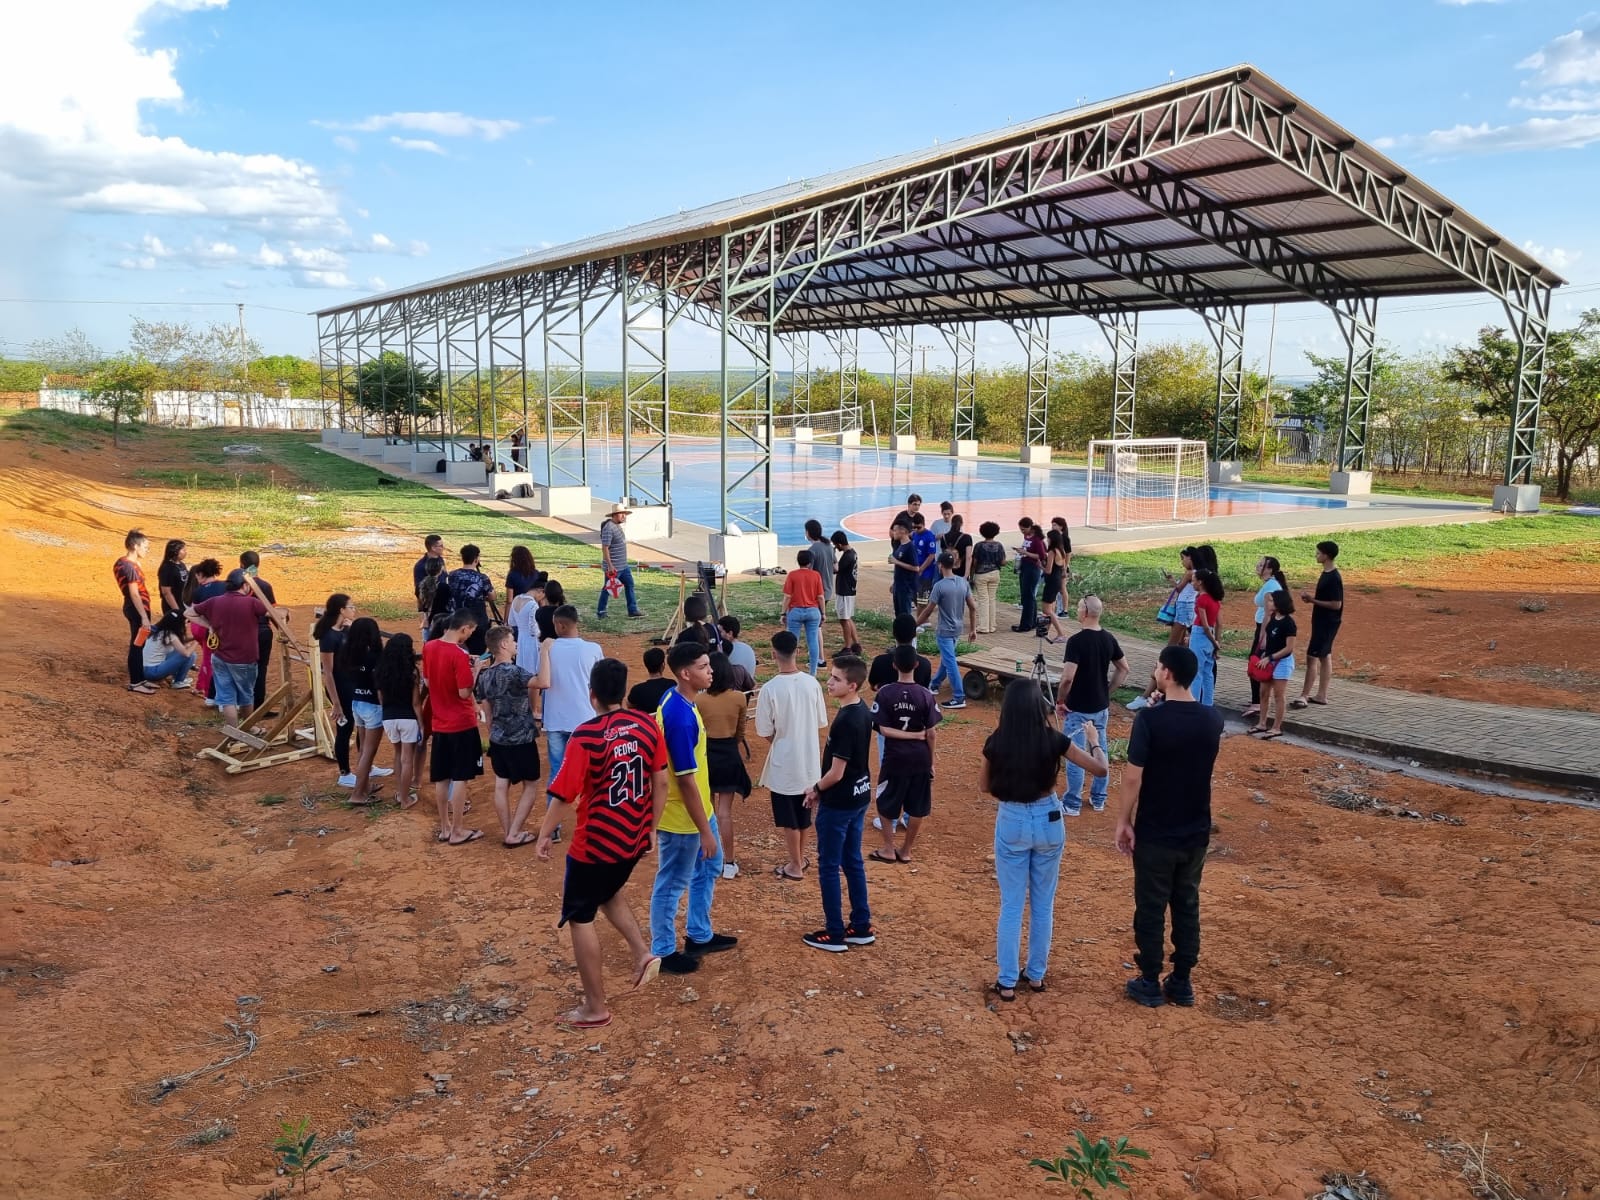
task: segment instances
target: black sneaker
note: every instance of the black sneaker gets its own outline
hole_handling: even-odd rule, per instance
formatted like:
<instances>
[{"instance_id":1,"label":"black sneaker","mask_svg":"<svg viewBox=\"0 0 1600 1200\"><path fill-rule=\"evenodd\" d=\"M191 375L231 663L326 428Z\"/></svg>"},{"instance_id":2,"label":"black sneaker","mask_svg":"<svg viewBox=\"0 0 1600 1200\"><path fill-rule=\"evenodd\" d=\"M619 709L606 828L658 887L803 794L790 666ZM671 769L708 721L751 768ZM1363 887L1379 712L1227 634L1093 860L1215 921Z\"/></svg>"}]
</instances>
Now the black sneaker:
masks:
<instances>
[{"instance_id":1,"label":"black sneaker","mask_svg":"<svg viewBox=\"0 0 1600 1200\"><path fill-rule=\"evenodd\" d=\"M1127 980L1125 992L1129 998L1146 1007L1159 1007L1164 1005L1165 1001L1160 983L1156 980L1148 979L1141 976Z\"/></svg>"},{"instance_id":2,"label":"black sneaker","mask_svg":"<svg viewBox=\"0 0 1600 1200\"><path fill-rule=\"evenodd\" d=\"M1193 1007L1196 1002L1193 987L1188 977L1180 977L1170 973L1163 982L1161 990L1167 1001L1179 1006Z\"/></svg>"},{"instance_id":3,"label":"black sneaker","mask_svg":"<svg viewBox=\"0 0 1600 1200\"><path fill-rule=\"evenodd\" d=\"M684 953L696 957L706 954L729 950L737 946L738 938L726 935L714 934L708 941L700 942L685 937Z\"/></svg>"},{"instance_id":4,"label":"black sneaker","mask_svg":"<svg viewBox=\"0 0 1600 1200\"><path fill-rule=\"evenodd\" d=\"M813 948L830 952L848 952L849 946L844 938L836 937L825 930L821 930L805 935L802 940L805 944Z\"/></svg>"},{"instance_id":5,"label":"black sneaker","mask_svg":"<svg viewBox=\"0 0 1600 1200\"><path fill-rule=\"evenodd\" d=\"M687 954L675 952L662 958L660 969L662 973L677 975L685 975L697 971L700 964L698 958Z\"/></svg>"},{"instance_id":6,"label":"black sneaker","mask_svg":"<svg viewBox=\"0 0 1600 1200\"><path fill-rule=\"evenodd\" d=\"M870 925L860 929L852 925L847 927L843 940L850 945L856 945L861 946L874 944L876 940L875 928Z\"/></svg>"}]
</instances>

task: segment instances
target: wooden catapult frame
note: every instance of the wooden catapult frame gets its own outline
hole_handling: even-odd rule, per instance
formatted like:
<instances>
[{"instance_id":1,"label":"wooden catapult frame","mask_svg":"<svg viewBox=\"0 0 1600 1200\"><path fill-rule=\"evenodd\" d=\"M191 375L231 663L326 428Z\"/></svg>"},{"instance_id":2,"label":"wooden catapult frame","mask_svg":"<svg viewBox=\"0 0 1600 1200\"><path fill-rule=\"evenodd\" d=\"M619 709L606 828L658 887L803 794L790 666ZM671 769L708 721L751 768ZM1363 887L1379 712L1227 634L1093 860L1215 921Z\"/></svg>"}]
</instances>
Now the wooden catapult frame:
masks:
<instances>
[{"instance_id":1,"label":"wooden catapult frame","mask_svg":"<svg viewBox=\"0 0 1600 1200\"><path fill-rule=\"evenodd\" d=\"M659 645L671 645L686 624L683 613L685 600L690 593L687 583L689 571L679 568L677 572L679 576L679 593L677 605L662 635L654 641ZM719 582L720 595L716 598L720 613L727 613L727 598L728 576L725 572ZM696 591L702 590L697 577Z\"/></svg>"},{"instance_id":2,"label":"wooden catapult frame","mask_svg":"<svg viewBox=\"0 0 1600 1200\"><path fill-rule=\"evenodd\" d=\"M246 586L267 606L267 614L279 642L280 685L265 697L259 711L277 710L280 715L258 735L232 726L223 725L224 740L216 746L202 749L197 756L221 761L229 775L259 770L315 756L333 758L333 732L318 656L310 652L299 642L251 576L246 576ZM296 699L295 671L304 669L307 680L306 694Z\"/></svg>"}]
</instances>

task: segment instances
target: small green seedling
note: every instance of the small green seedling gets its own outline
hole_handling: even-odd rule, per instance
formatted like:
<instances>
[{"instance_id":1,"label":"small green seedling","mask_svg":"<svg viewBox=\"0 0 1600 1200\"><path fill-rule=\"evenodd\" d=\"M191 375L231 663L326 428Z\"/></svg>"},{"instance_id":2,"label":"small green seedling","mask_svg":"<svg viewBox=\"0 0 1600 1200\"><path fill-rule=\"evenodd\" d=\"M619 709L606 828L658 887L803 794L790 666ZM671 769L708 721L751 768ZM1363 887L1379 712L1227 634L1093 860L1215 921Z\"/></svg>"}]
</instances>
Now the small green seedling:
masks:
<instances>
[{"instance_id":1,"label":"small green seedling","mask_svg":"<svg viewBox=\"0 0 1600 1200\"><path fill-rule=\"evenodd\" d=\"M1080 1200L1091 1200L1113 1188L1129 1190L1124 1177L1132 1174L1135 1165L1129 1159L1150 1159L1150 1151L1129 1145L1127 1137L1119 1138L1113 1143L1103 1138L1091 1143L1081 1129L1075 1132L1077 1146L1068 1145L1061 1157L1054 1159L1033 1159L1029 1165L1039 1168L1053 1181L1066 1183Z\"/></svg>"},{"instance_id":2,"label":"small green seedling","mask_svg":"<svg viewBox=\"0 0 1600 1200\"><path fill-rule=\"evenodd\" d=\"M308 1174L328 1158L328 1152L315 1152L317 1135L310 1131L309 1117L303 1117L297 1122L280 1122L280 1133L273 1146L274 1152L278 1158L280 1170L290 1178L292 1191L294 1179L298 1178L302 1192L306 1191Z\"/></svg>"}]
</instances>

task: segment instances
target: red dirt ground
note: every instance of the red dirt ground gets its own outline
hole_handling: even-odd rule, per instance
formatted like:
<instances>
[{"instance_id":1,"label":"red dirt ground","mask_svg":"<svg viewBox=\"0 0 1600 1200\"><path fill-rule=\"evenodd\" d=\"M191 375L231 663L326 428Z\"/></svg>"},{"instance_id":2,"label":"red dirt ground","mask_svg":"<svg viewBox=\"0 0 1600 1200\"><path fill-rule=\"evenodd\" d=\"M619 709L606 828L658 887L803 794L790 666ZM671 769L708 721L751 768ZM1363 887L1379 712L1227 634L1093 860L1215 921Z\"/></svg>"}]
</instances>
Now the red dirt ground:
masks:
<instances>
[{"instance_id":1,"label":"red dirt ground","mask_svg":"<svg viewBox=\"0 0 1600 1200\"><path fill-rule=\"evenodd\" d=\"M614 1026L590 1036L555 1032L549 1018L576 993L568 943L554 928L561 867L486 841L456 850L434 844L424 811L361 813L337 804L325 760L234 778L193 757L216 723L190 695L129 696L119 684L123 631L108 573L127 526L170 529L182 497L126 482L144 452L83 450L45 469L10 441L0 442L6 571L0 860L6 919L0 930L0 1194L30 1197L263 1197L277 1187L269 1147L281 1120L306 1116L333 1152L311 1187L323 1197L739 1196L824 1198L1051 1194L1027 1159L1059 1150L1075 1127L1150 1148L1134 1196L1301 1199L1325 1172L1367 1170L1397 1198L1469 1195L1440 1145L1488 1141L1489 1160L1529 1200L1600 1195L1600 838L1594 811L1478 796L1297 749L1229 739L1219 764L1197 1009L1144 1011L1120 998L1130 953L1130 870L1110 847L1111 819L1088 813L1069 828L1048 993L986 1005L983 987L993 976L992 805L975 794L970 765L995 717L992 704L953 717L941 739L937 806L916 867L869 865L880 945L834 957L809 952L797 939L820 915L814 883L773 879L776 846L761 795L739 810L741 878L718 886L718 926L743 941L692 976L618 1001ZM345 581L348 562L284 558L266 570L304 629L311 603ZM1423 814L1419 821L1343 811L1322 801L1334 789L1369 793ZM403 597L410 553L365 554L357 569ZM250 1056L158 1095L164 1081L226 1058L244 1044L227 1022L260 1038ZM599 639L632 662L642 640L610 625ZM179 1142L218 1120L235 1131L211 1146ZM625 969L618 939L603 929L613 983ZM648 863L630 890L637 911L647 903ZM1358 635L1344 645L1352 660L1372 656ZM481 785L474 814L494 826ZM203 549L203 519L181 530Z\"/></svg>"}]
</instances>

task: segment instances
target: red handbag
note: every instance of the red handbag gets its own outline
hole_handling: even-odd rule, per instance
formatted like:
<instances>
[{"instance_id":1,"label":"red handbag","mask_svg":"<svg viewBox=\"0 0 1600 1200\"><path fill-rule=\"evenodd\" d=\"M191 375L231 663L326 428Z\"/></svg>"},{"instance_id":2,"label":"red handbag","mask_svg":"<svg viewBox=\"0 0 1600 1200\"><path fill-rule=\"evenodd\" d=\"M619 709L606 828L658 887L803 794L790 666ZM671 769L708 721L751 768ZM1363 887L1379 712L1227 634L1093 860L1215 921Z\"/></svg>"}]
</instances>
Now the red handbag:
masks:
<instances>
[{"instance_id":1,"label":"red handbag","mask_svg":"<svg viewBox=\"0 0 1600 1200\"><path fill-rule=\"evenodd\" d=\"M1250 679L1259 682L1272 680L1276 664L1264 654L1265 630L1263 626L1261 635L1247 662L1247 672Z\"/></svg>"}]
</instances>

